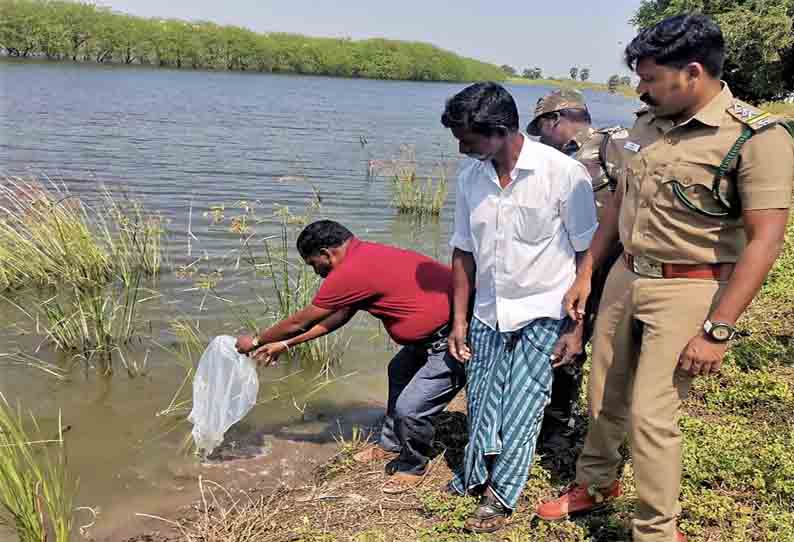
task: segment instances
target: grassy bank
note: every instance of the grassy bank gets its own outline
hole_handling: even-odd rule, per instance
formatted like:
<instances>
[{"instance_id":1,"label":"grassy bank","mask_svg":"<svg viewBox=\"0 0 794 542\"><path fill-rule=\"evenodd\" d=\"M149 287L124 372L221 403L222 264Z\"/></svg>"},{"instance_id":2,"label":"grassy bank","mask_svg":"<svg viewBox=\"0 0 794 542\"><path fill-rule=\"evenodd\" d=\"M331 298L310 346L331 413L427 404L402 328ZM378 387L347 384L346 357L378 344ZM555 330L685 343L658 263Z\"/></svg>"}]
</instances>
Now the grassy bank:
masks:
<instances>
[{"instance_id":1,"label":"grassy bank","mask_svg":"<svg viewBox=\"0 0 794 542\"><path fill-rule=\"evenodd\" d=\"M475 506L474 500L449 497L440 491L455 466L460 464L466 439L465 401L459 399L441 418L437 426L436 456L425 482L417 491L387 498L379 491L384 478L382 464L360 466L353 463L350 456L365 444L360 437L340 441L339 453L317 471L314 479L304 488L281 488L274 493L253 492L241 498L212 500L213 506L201 505L198 516L182 520L170 540L211 542L242 539L266 542L457 542L461 541L626 542L630 541L630 520L637 504L631 458L627 451L623 477L625 495L604 511L572 521L545 524L532 516L535 502L556 494L572 479L575 448L568 457L543 458L534 465L528 486L509 527L497 536L472 536L461 531L463 521ZM792 220L785 249L763 289L740 325L752 333L733 346L721 375L697 380L680 423L685 435L680 525L692 542L794 542L794 366L794 306L789 295L794 287L794 224ZM582 443L587 421L580 413L577 424L578 446Z\"/></svg>"},{"instance_id":2,"label":"grassy bank","mask_svg":"<svg viewBox=\"0 0 794 542\"><path fill-rule=\"evenodd\" d=\"M588 90L600 92L609 92L608 86L603 83L565 79L530 79L514 77L507 79L507 83L534 86L546 86L560 88L582 90ZM619 85L616 93L628 97L637 97L634 87L629 86Z\"/></svg>"}]
</instances>

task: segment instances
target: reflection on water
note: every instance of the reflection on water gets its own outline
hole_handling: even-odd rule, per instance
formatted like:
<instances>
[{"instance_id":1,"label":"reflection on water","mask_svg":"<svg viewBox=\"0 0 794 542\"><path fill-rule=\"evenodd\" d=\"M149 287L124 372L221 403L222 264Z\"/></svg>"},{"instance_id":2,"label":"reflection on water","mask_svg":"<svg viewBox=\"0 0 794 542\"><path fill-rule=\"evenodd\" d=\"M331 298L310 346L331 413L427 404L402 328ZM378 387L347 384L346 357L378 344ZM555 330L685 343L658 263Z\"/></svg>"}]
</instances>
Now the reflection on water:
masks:
<instances>
[{"instance_id":1,"label":"reflection on water","mask_svg":"<svg viewBox=\"0 0 794 542\"><path fill-rule=\"evenodd\" d=\"M147 338L129 354L147 367L143 375L132 379L118 373L108 380L85 368L73 371L70 381L60 382L26 366L2 367L0 392L37 414L45 427L55 427L59 409L71 430L67 436L70 467L81 478L78 503L99 508L98 533L109 533L137 520L135 512L152 512L186 492L199 472L231 479L238 473L242 484L273 484L287 473L298 473L331 449L335 432L355 424L372 424L385 398L385 367L394 350L377 321L358 315L346 332L350 340L341 366L318 380L318 369L295 360L260 372L260 404L229 436L217 460L238 459L201 466L180 452L190 428L177 417L158 416L169 404L186 373L168 349L176 346L168 324L178 317L196 323L207 336L238 333L246 316L266 324L264 304L273 302L271 285L252 274L239 259L242 238L250 234L255 242L279 233L279 220L272 215L281 205L300 215L319 193L323 205L313 215L341 221L361 237L418 250L444 261L449 259L448 239L455 185L439 220L419 220L393 212L387 179L367 175L370 161L397 158L402 144L413 145L420 173L457 160L455 145L438 120L445 100L462 85L347 80L250 74L187 72L60 64L2 62L0 68L0 169L4 174L48 176L63 180L72 191L91 200L103 184L140 196L166 219L170 269L154 285L163 296L142 306ZM44 348L14 307L4 304L0 313L0 353L20 349L54 362L58 356ZM629 124L635 103L606 94L588 94L595 125ZM513 86L522 114L521 126L546 88Z\"/></svg>"}]
</instances>

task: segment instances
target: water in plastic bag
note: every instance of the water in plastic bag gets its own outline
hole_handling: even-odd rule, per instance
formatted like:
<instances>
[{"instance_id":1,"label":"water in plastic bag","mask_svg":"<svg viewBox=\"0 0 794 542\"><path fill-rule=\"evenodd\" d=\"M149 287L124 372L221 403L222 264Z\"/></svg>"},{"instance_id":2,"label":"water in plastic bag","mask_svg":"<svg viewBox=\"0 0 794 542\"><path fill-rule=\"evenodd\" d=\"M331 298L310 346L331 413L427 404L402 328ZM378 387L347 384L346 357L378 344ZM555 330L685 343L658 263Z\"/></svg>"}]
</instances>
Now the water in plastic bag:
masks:
<instances>
[{"instance_id":1,"label":"water in plastic bag","mask_svg":"<svg viewBox=\"0 0 794 542\"><path fill-rule=\"evenodd\" d=\"M206 457L222 442L225 432L233 425L239 421L252 409L256 402L259 384L254 361L245 355L238 353L235 348L236 338L229 336L217 336L209 345L200 359L193 383L193 408L187 420L194 424L192 435L197 449Z\"/></svg>"}]
</instances>

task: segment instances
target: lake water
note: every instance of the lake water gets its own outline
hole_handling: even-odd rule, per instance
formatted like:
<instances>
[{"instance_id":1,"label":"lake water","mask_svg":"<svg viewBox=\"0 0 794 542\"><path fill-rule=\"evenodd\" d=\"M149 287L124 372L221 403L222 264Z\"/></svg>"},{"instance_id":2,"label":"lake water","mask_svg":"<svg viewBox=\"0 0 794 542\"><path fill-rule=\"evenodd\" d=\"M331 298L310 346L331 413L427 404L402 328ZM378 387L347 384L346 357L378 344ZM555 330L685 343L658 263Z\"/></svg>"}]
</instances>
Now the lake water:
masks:
<instances>
[{"instance_id":1,"label":"lake water","mask_svg":"<svg viewBox=\"0 0 794 542\"><path fill-rule=\"evenodd\" d=\"M373 318L358 316L345 332L347 349L332 383L317 392L317 371L296 361L260 372L260 404L234 434L239 450L263 452L257 457L204 465L179 451L190 427L178 417L159 416L184 378L184 370L162 346L175 346L168 324L177 317L195 321L207 335L238 334L241 307L265 323L260 297L272 301L270 286L236 266L241 237L229 231L228 220L241 213L240 200L256 206L256 239L279 232L279 221L271 217L276 205L287 205L293 213L302 213L312 196L312 184L319 190L323 206L314 216L340 220L360 237L414 249L448 262L453 193L438 220L420 223L391 209L388 179L368 176L369 161L399 157L401 145L411 145L421 172L430 173L442 166L453 175L458 159L455 142L439 122L445 100L465 85L457 84L393 82L252 74L191 72L49 63L0 62L0 174L52 178L90 201L103 187L133 194L167 219L169 263L155 286L162 296L141 309L147 337L131 356L147 364L145 374L131 379L122 370L104 379L91 370L76 370L68 382L60 382L31 367L0 366L0 393L38 416L46 428L54 428L59 411L71 429L66 435L70 469L80 480L77 505L91 507L99 514L89 534L103 540L163 525L135 513L166 513L194 498L198 473L231 487L268 487L299 477L334 450L333 435L356 424L372 424L382 410L386 386L385 367L393 351ZM57 360L17 310L0 304L0 353L18 350ZM586 93L595 125L629 124L638 102L602 93ZM511 85L525 126L537 100L549 88ZM220 272L216 298L194 288L198 274ZM226 221L215 225L206 213L222 204ZM187 278L171 270L191 264L197 275ZM78 524L90 523L90 514L81 511ZM188 223L196 238L188 238Z\"/></svg>"}]
</instances>

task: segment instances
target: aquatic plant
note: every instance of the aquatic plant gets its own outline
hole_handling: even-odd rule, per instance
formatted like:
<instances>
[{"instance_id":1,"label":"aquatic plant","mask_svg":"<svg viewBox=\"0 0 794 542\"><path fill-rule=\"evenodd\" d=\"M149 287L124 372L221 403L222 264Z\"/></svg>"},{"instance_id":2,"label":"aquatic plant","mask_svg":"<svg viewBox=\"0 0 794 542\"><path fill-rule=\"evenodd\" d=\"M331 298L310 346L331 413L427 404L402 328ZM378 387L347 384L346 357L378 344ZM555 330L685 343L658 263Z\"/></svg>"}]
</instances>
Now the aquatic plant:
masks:
<instances>
[{"instance_id":1,"label":"aquatic plant","mask_svg":"<svg viewBox=\"0 0 794 542\"><path fill-rule=\"evenodd\" d=\"M15 307L33 326L36 333L44 336L49 343L57 349L71 355L70 362L81 361L99 368L102 373L109 374L113 372L113 361L116 357L130 376L135 376L145 368L146 360L140 365L125 348L137 334L141 325L138 313L141 304L160 295L144 287L142 270L138 268L125 277L119 277L112 283L92 286L68 284L62 289L40 290L18 294L16 300L5 298L8 303ZM46 293L50 296L42 300L41 296ZM68 372L68 366L61 370Z\"/></svg>"},{"instance_id":2,"label":"aquatic plant","mask_svg":"<svg viewBox=\"0 0 794 542\"><path fill-rule=\"evenodd\" d=\"M400 214L408 214L422 217L427 216L439 216L448 196L448 183L445 169L442 164L436 168L437 174L421 177L417 172L417 162L413 146L401 144L399 157L391 160L373 160L369 162L368 176L372 177L377 176L385 176L391 179L392 204Z\"/></svg>"},{"instance_id":3,"label":"aquatic plant","mask_svg":"<svg viewBox=\"0 0 794 542\"><path fill-rule=\"evenodd\" d=\"M417 177L416 172L401 176L394 175L392 183L393 195L393 204L401 214L439 216L448 195L448 184L445 173L441 171L437 179L429 175L423 180Z\"/></svg>"},{"instance_id":4,"label":"aquatic plant","mask_svg":"<svg viewBox=\"0 0 794 542\"><path fill-rule=\"evenodd\" d=\"M29 434L25 429L21 412L14 412L4 396L0 394L0 483L0 524L10 528L16 533L21 542L46 542L50 533L54 542L69 542L72 525L73 509L72 505L76 484L66 469L63 435L64 431L59 414L57 435L49 439L44 438L35 417L29 416L34 429L34 435Z\"/></svg>"},{"instance_id":5,"label":"aquatic plant","mask_svg":"<svg viewBox=\"0 0 794 542\"><path fill-rule=\"evenodd\" d=\"M290 213L288 207L278 207L275 214L280 221L280 234L263 240L261 252L258 254L251 238L244 240L244 257L257 277L270 280L276 303L267 306L268 317L273 323L287 318L295 312L311 304L315 292L319 284L319 279L312 269L299 258L292 260L290 255L295 233L292 226L304 226L310 221L312 213L320 207L316 196L303 216L297 216ZM295 347L287 355L321 366L321 373L328 376L332 375L332 368L340 362L343 354L344 339L340 333L333 333Z\"/></svg>"},{"instance_id":6,"label":"aquatic plant","mask_svg":"<svg viewBox=\"0 0 794 542\"><path fill-rule=\"evenodd\" d=\"M162 263L164 230L161 217L146 212L140 201L122 197L105 189L98 208L94 208L50 179L28 180L16 177L0 178L0 269L0 290L17 289L27 286L69 286L92 288L105 283L117 276L126 281L133 280L135 271L139 269L148 276L155 276L159 271Z\"/></svg>"}]
</instances>

